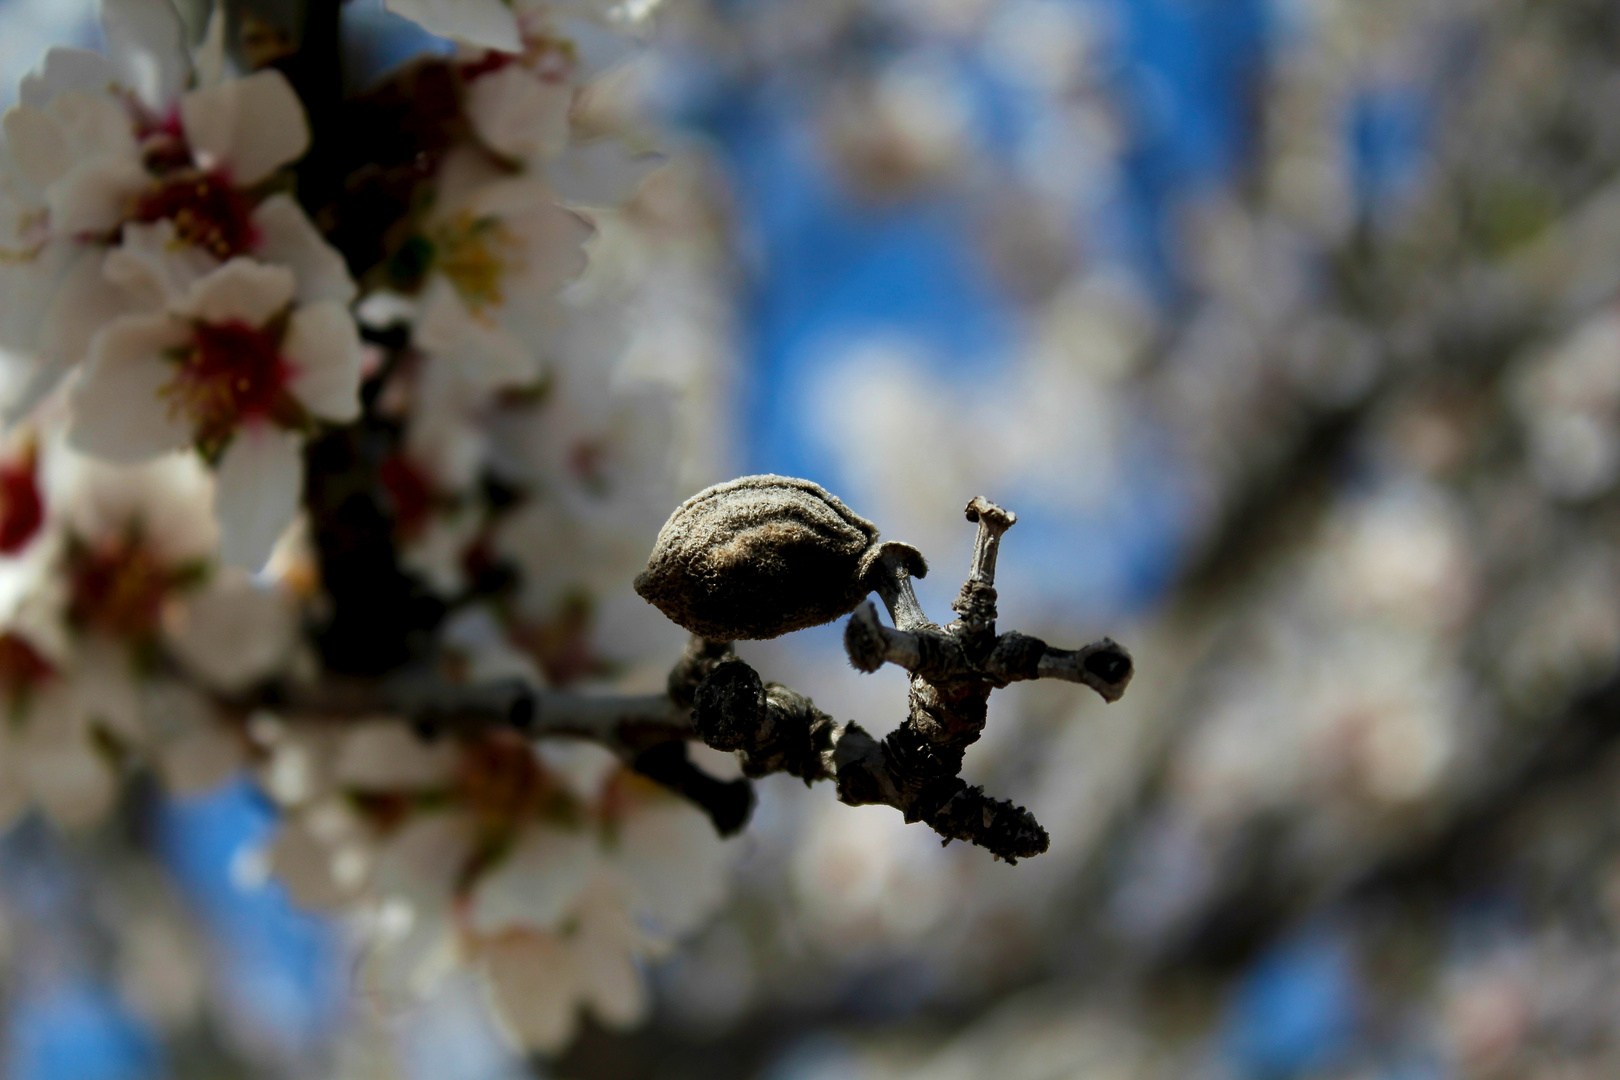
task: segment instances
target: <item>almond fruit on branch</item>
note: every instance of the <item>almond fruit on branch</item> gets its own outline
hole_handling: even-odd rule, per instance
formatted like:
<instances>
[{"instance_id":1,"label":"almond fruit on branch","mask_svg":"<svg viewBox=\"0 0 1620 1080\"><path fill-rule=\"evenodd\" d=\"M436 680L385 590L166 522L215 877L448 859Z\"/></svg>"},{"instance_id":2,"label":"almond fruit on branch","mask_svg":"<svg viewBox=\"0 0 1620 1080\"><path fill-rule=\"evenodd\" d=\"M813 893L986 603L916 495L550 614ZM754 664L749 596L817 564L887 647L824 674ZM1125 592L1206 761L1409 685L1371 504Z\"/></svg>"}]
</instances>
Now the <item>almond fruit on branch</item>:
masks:
<instances>
[{"instance_id":1,"label":"almond fruit on branch","mask_svg":"<svg viewBox=\"0 0 1620 1080\"><path fill-rule=\"evenodd\" d=\"M738 753L748 777L786 771L807 781L832 780L845 804L888 804L946 837L973 842L1011 863L1046 851L1048 834L1024 808L988 796L959 778L965 752L984 730L989 693L1012 682L1046 677L1085 683L1111 703L1122 695L1134 672L1129 653L1108 638L1071 652L1015 631L997 634L994 577L1000 538L1017 517L979 496L967 505L966 516L979 527L971 571L952 606L959 618L943 628L926 618L910 582L928 569L920 553L906 544L879 542L877 528L810 481L764 474L708 488L679 507L664 527L636 590L695 636L669 684L677 707L690 699L695 732L709 747ZM808 697L778 684L767 684L729 649L729 641L768 638L851 614L844 645L854 666L869 673L890 662L911 672L908 716L892 733L878 740L854 722L841 723L817 709ZM884 627L866 596L874 590L883 598L894 625Z\"/></svg>"}]
</instances>

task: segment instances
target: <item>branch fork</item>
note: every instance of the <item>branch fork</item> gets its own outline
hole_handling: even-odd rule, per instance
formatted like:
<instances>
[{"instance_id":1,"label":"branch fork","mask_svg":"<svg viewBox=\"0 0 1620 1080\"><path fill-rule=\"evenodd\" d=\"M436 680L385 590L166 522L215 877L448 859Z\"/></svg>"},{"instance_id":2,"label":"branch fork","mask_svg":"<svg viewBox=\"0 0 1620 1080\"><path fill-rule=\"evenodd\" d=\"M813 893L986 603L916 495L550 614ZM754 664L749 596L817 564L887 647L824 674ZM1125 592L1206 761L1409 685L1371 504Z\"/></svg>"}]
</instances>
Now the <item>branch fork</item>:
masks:
<instances>
[{"instance_id":1,"label":"branch fork","mask_svg":"<svg viewBox=\"0 0 1620 1080\"><path fill-rule=\"evenodd\" d=\"M698 735L711 747L738 752L748 777L785 772L810 782L832 779L841 801L853 805L880 803L900 808L908 822L925 821L945 838L972 841L1011 863L1047 850L1048 834L1024 808L991 797L959 778L966 749L983 733L989 693L1016 681L1051 678L1086 684L1110 702L1120 699L1134 672L1128 652L1108 638L1076 650L1053 649L1040 639L1013 631L997 635L994 579L1001 536L1017 521L1015 515L979 496L966 506L966 519L979 525L972 564L953 607L960 618L943 628L929 620L915 597L908 561L898 557L880 559L872 580L895 626L883 626L870 600L855 610L845 628L845 650L856 669L871 673L890 662L910 672L909 714L899 727L879 741L856 723L840 723L816 708L809 698L780 685L763 683L753 669L738 659L723 656L695 689L693 716Z\"/></svg>"}]
</instances>

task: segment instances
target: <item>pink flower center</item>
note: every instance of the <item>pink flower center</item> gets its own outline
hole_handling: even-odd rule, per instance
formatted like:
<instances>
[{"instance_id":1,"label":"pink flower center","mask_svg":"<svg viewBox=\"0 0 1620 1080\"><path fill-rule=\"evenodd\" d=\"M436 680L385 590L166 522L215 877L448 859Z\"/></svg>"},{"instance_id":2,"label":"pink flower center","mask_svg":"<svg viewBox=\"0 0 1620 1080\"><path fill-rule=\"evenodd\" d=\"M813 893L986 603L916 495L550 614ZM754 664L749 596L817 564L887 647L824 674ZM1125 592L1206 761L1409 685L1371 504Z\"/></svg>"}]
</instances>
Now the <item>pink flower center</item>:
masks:
<instances>
[{"instance_id":1,"label":"pink flower center","mask_svg":"<svg viewBox=\"0 0 1620 1080\"><path fill-rule=\"evenodd\" d=\"M171 221L180 240L204 250L222 260L248 252L257 238L249 201L221 172L204 173L188 169L159 181L137 199L132 217L141 222Z\"/></svg>"},{"instance_id":2,"label":"pink flower center","mask_svg":"<svg viewBox=\"0 0 1620 1080\"><path fill-rule=\"evenodd\" d=\"M208 456L221 451L242 421L251 418L273 419L296 427L296 406L285 391L293 369L280 352L285 326L281 320L274 320L264 328L254 328L239 320L222 323L197 323L191 343L177 352L179 371L163 391L175 407L196 423L198 447Z\"/></svg>"}]
</instances>

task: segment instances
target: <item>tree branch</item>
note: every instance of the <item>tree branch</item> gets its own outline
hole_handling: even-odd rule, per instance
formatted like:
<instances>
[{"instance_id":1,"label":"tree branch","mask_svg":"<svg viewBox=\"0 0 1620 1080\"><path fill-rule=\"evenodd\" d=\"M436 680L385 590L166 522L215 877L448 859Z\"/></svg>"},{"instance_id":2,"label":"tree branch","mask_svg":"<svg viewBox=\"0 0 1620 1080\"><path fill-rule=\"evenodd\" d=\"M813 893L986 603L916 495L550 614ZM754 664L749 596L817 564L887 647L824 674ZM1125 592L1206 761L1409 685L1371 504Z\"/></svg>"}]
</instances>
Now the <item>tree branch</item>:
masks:
<instances>
[{"instance_id":1,"label":"tree branch","mask_svg":"<svg viewBox=\"0 0 1620 1080\"><path fill-rule=\"evenodd\" d=\"M303 720L322 719L345 723L380 715L404 718L425 739L449 736L473 741L495 730L514 729L532 738L567 737L588 739L613 751L628 767L681 795L705 811L721 835L732 835L745 825L755 801L748 780L719 781L689 761L687 741L696 738L689 705L672 694L634 695L592 695L536 689L519 678L472 684L453 682L432 667L412 667L382 680L364 680L329 677L314 685L282 685L271 688L253 704L298 714ZM671 677L671 682L694 663L685 657ZM696 650L700 662L706 642Z\"/></svg>"},{"instance_id":2,"label":"tree branch","mask_svg":"<svg viewBox=\"0 0 1620 1080\"><path fill-rule=\"evenodd\" d=\"M990 798L958 777L960 759L949 769L921 742L907 736L905 725L880 742L854 722L839 723L816 708L810 699L778 684L764 685L750 665L735 659L722 663L699 688L695 710L698 731L709 746L738 752L746 775L755 778L782 771L810 782L833 780L840 800L849 805L886 804L901 810L908 822L925 822L946 838L974 842L1011 863L1047 850L1048 834L1023 807Z\"/></svg>"},{"instance_id":3,"label":"tree branch","mask_svg":"<svg viewBox=\"0 0 1620 1080\"><path fill-rule=\"evenodd\" d=\"M855 723L839 723L817 709L809 698L777 684L764 684L753 669L715 644L695 640L686 657L713 665L695 691L693 713L698 735L713 748L738 752L750 778L783 771L806 781L833 780L840 800L851 805L881 803L900 809L908 822L924 821L947 839L972 841L1011 863L1047 850L1049 836L1025 809L991 797L959 778L966 750L983 732L990 691L1021 679L1056 678L1087 684L1109 701L1118 700L1134 671L1128 652L1107 638L1077 651L1052 649L1039 639L1011 631L997 637L994 579L999 540L1017 517L979 496L966 507L967 518L979 526L971 570L953 607L961 617L944 629L929 620L916 599L904 560L883 558L874 582L897 626L883 627L870 600L856 609L846 627L845 647L856 669L871 673L889 661L911 672L908 719L880 742Z\"/></svg>"}]
</instances>

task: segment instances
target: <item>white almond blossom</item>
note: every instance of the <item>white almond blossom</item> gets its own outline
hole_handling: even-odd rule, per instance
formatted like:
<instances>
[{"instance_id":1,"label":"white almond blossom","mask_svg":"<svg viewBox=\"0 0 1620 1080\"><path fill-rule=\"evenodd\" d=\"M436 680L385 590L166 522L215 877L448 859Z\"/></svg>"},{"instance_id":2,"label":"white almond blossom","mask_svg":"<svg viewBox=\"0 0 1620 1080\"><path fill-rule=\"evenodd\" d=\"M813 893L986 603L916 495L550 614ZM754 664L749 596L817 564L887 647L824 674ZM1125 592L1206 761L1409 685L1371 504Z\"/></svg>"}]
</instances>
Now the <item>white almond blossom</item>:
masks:
<instances>
[{"instance_id":1,"label":"white almond blossom","mask_svg":"<svg viewBox=\"0 0 1620 1080\"><path fill-rule=\"evenodd\" d=\"M315 420L346 421L357 418L361 357L357 327L343 306L331 301L297 302L297 276L290 270L237 258L194 282L160 314L120 316L97 335L82 379L73 387L70 438L76 447L113 462L137 462L192 445L217 464L215 507L221 526L221 555L227 564L258 569L296 513L302 488L301 448L306 428Z\"/></svg>"},{"instance_id":2,"label":"white almond blossom","mask_svg":"<svg viewBox=\"0 0 1620 1080\"><path fill-rule=\"evenodd\" d=\"M167 5L124 2L107 9L108 36L116 51L109 58L77 50L53 49L38 73L25 81L21 101L4 115L5 156L0 163L0 243L9 255L0 277L0 342L32 365L9 407L15 415L29 408L67 369L85 357L92 336L113 317L158 306L166 290L178 289L232 257L247 255L294 269L300 299L349 303L355 291L340 255L328 245L291 197L258 191L265 180L306 153L310 136L302 106L284 76L271 69L182 91L192 65L179 46L181 30L157 18ZM157 49L167 39L174 49Z\"/></svg>"},{"instance_id":3,"label":"white almond blossom","mask_svg":"<svg viewBox=\"0 0 1620 1080\"><path fill-rule=\"evenodd\" d=\"M469 742L424 743L402 725L379 719L341 736L292 734L277 747L270 790L292 797L291 818L276 840L272 864L301 904L358 911L365 944L362 980L369 994L427 996L450 971L471 967L485 974L502 1025L519 1045L554 1049L567 1042L582 1004L608 1025L632 1024L646 1007L636 960L658 955L714 908L722 891L726 851L702 812L619 765L606 750L587 744L530 744L506 732Z\"/></svg>"},{"instance_id":4,"label":"white almond blossom","mask_svg":"<svg viewBox=\"0 0 1620 1080\"><path fill-rule=\"evenodd\" d=\"M418 241L426 253L427 273L411 310L414 319L412 339L420 358L413 370L405 447L383 478L395 500L405 561L442 593L453 593L464 584L466 551L480 534L487 518L477 499L477 485L489 468L488 426L492 400L500 391L537 389L544 375L542 349L554 332L552 294L584 269L589 225L561 206L543 180L511 173L474 146L462 146L450 153L435 180L433 207L422 221Z\"/></svg>"},{"instance_id":5,"label":"white almond blossom","mask_svg":"<svg viewBox=\"0 0 1620 1080\"><path fill-rule=\"evenodd\" d=\"M598 601L630 597L629 585L661 523L655 510L673 498L673 474L669 454L671 430L669 396L653 385L616 390L606 385L568 387L561 381L539 411L496 429L502 460L541 496L526 502L498 523L492 538L495 551L521 568L522 588L516 600L515 615L530 634L548 626L554 632L568 621L568 613L583 597ZM652 643L628 638L606 644L618 660L629 660Z\"/></svg>"},{"instance_id":6,"label":"white almond blossom","mask_svg":"<svg viewBox=\"0 0 1620 1080\"><path fill-rule=\"evenodd\" d=\"M584 245L592 233L589 224L557 203L556 194L539 178L511 174L473 147L460 147L447 157L434 184L433 206L421 225L421 240L428 253L428 273L424 281L414 336L415 345L446 371L428 376L439 381L438 393L455 394L457 386L473 394L533 383L542 372L536 344L544 338L544 300L585 268Z\"/></svg>"},{"instance_id":7,"label":"white almond blossom","mask_svg":"<svg viewBox=\"0 0 1620 1080\"><path fill-rule=\"evenodd\" d=\"M67 827L98 821L113 803L126 759L146 757L182 791L218 782L242 761L240 741L224 733L203 690L158 674L152 658L164 650L176 652L201 687L228 692L268 674L287 661L295 628L288 598L273 587L210 571L218 536L210 514L211 481L193 454L172 454L141 466L113 466L83 457L52 436L44 444L39 481L48 511L42 535L17 556L0 560L4 608L0 615L0 686L11 720L0 731L0 808L8 817L33 804Z\"/></svg>"},{"instance_id":8,"label":"white almond blossom","mask_svg":"<svg viewBox=\"0 0 1620 1080\"><path fill-rule=\"evenodd\" d=\"M464 108L475 133L484 146L512 161L532 166L560 156L570 141L570 112L576 87L573 77L578 64L569 41L548 37L528 44L521 57L493 51L485 59L464 66L461 73L465 92Z\"/></svg>"},{"instance_id":9,"label":"white almond blossom","mask_svg":"<svg viewBox=\"0 0 1620 1080\"><path fill-rule=\"evenodd\" d=\"M514 51L465 47L456 68L464 113L478 142L501 159L531 175L544 177L569 204L597 207L617 206L626 200L660 156L609 132L615 125L599 116L581 115L579 94L593 79L630 56L631 43L621 35L641 24L629 16L629 5L535 3L518 5L516 11L522 48Z\"/></svg>"},{"instance_id":10,"label":"white almond blossom","mask_svg":"<svg viewBox=\"0 0 1620 1080\"><path fill-rule=\"evenodd\" d=\"M343 122L312 127L292 83L273 67L230 77L219 7L196 54L170 0L103 0L104 53L53 49L0 122L0 562L0 825L32 810L69 829L103 822L132 774L154 774L170 795L206 791L245 766L283 810L280 830L258 865L274 869L301 905L342 912L355 935L362 998L390 1003L476 982L516 1047L560 1049L585 1011L611 1027L637 1022L649 1006L641 971L717 907L730 854L705 812L595 743L460 729L425 739L396 694L418 677L599 689L634 665L667 666L681 635L629 591L630 577L673 499L669 395L620 382L627 300L638 287L633 257L592 283L582 280L599 213L625 198L650 161L613 137L579 90L648 18L652 1L400 0L389 5L460 45L334 103ZM323 133L420 105L421 145L322 147L293 175ZM366 615L373 594L405 624L398 649L334 648L388 638L392 614ZM376 715L322 715L321 702L372 702ZM336 191L312 219L293 195ZM247 42L231 62L267 63Z\"/></svg>"}]
</instances>

